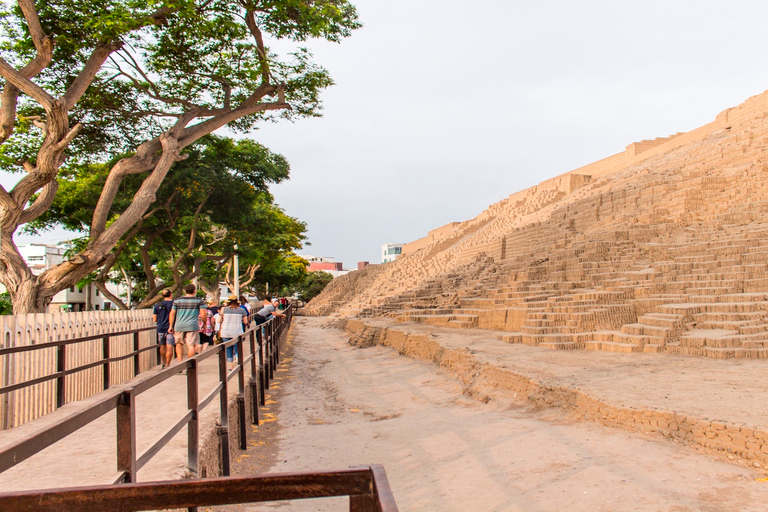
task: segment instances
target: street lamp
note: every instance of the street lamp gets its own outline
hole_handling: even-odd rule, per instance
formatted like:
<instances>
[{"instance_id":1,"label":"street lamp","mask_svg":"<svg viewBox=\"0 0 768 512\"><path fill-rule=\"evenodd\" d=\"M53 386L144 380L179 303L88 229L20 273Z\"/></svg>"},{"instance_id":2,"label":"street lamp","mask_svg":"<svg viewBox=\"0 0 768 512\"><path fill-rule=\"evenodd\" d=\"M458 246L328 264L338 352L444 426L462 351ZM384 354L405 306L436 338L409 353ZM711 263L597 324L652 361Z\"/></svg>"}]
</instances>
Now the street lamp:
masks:
<instances>
[{"instance_id":1,"label":"street lamp","mask_svg":"<svg viewBox=\"0 0 768 512\"><path fill-rule=\"evenodd\" d=\"M234 260L233 264L234 270L234 293L239 299L240 295L239 272L239 257L237 252L238 250L238 246L236 243L234 246L235 253L233 258Z\"/></svg>"}]
</instances>

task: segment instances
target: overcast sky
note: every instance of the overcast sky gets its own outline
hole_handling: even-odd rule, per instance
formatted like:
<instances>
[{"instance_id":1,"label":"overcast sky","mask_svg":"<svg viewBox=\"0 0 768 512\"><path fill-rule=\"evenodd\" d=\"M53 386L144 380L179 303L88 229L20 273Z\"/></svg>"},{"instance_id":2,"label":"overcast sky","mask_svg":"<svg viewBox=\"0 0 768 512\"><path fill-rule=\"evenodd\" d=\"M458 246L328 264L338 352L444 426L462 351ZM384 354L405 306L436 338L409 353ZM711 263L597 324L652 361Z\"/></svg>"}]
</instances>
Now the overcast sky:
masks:
<instances>
[{"instance_id":1,"label":"overcast sky","mask_svg":"<svg viewBox=\"0 0 768 512\"><path fill-rule=\"evenodd\" d=\"M688 131L713 120L718 113L768 89L768 19L764 2L756 0L694 1L541 0L537 1L359 0L355 2L365 27L339 45L312 45L317 60L329 69L338 85L325 92L325 118L267 126L252 137L290 159L292 180L273 189L277 200L288 213L308 222L310 245L303 253L333 257L351 269L357 261L380 262L381 243L412 241L449 222L471 219L491 204L542 181L619 152L632 142Z\"/></svg>"},{"instance_id":2,"label":"overcast sky","mask_svg":"<svg viewBox=\"0 0 768 512\"><path fill-rule=\"evenodd\" d=\"M286 156L291 164L291 181L273 188L277 202L291 215L307 222L311 245L299 253L336 258L352 269L359 260L379 263L382 243L412 241L449 222L471 219L492 203L547 179L621 151L632 142L688 131L714 120L718 113L768 89L768 16L763 0L622 0L457 1L453 0L354 0L364 27L340 44L309 44L318 62L328 68L337 84L323 94L325 117L269 125L252 134L253 139Z\"/></svg>"}]
</instances>

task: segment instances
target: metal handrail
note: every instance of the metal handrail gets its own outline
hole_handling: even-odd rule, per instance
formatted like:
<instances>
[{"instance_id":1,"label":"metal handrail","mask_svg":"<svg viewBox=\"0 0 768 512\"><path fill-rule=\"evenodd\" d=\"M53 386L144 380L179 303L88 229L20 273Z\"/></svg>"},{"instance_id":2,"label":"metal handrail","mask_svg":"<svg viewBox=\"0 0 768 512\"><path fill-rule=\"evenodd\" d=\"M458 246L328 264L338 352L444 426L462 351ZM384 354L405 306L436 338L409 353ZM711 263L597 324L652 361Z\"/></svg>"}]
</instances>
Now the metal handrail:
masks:
<instances>
[{"instance_id":1,"label":"metal handrail","mask_svg":"<svg viewBox=\"0 0 768 512\"><path fill-rule=\"evenodd\" d=\"M240 427L240 449L247 449L245 438L245 426L244 377L246 360L255 363L254 353L258 345L259 360L272 363L277 360L274 354L279 352L280 339L286 332L292 318L292 312L289 306L284 317L275 317L263 324L253 327L230 341L217 345L187 360L133 383L131 387L110 392L87 408L55 422L47 428L25 437L0 450L0 472L5 470L25 460L114 409L117 409L117 468L120 474L115 483L135 482L138 470L185 426L188 426L188 468L197 474L198 466L198 424L199 412L219 395L222 451L223 475L230 474L228 402L227 382L231 378L226 369L225 348L236 344L238 348L238 366L233 372L238 375L238 392L236 397ZM137 456L136 447L135 397L183 371L187 373L188 410L182 418L143 453ZM215 355L219 357L219 383L208 397L199 402L197 372L199 362ZM251 392L254 407L251 422L258 426L258 398L260 394L257 388L271 379L268 371L260 365L257 372L256 364L251 364ZM249 359L244 360L243 344L244 338L248 338L251 351Z\"/></svg>"},{"instance_id":2,"label":"metal handrail","mask_svg":"<svg viewBox=\"0 0 768 512\"><path fill-rule=\"evenodd\" d=\"M91 512L96 506L100 512L127 512L143 510L171 509L246 503L341 496L350 496L350 512L398 512L384 469L382 465L368 465L342 470L318 472L299 472L245 477L213 478L208 479L74 488L0 494L0 509L21 512L56 512L63 510L74 512Z\"/></svg>"},{"instance_id":3,"label":"metal handrail","mask_svg":"<svg viewBox=\"0 0 768 512\"><path fill-rule=\"evenodd\" d=\"M48 342L38 344L4 348L0 350L0 356L52 348L57 348L56 355L56 372L22 382L0 387L0 395L26 388L52 380L56 380L56 407L60 409L66 402L66 376L81 372L99 366L104 368L102 383L102 389L106 391L111 385L109 364L127 359L133 358L134 362L133 367L134 377L139 374L139 354L157 348L159 344L152 344L147 347L139 348L138 333L154 330L155 326L135 329ZM69 369L65 369L66 363L66 347L74 344L97 340L102 338L102 357L98 360ZM121 356L110 356L110 341L112 337L123 336L133 334L133 351Z\"/></svg>"}]
</instances>

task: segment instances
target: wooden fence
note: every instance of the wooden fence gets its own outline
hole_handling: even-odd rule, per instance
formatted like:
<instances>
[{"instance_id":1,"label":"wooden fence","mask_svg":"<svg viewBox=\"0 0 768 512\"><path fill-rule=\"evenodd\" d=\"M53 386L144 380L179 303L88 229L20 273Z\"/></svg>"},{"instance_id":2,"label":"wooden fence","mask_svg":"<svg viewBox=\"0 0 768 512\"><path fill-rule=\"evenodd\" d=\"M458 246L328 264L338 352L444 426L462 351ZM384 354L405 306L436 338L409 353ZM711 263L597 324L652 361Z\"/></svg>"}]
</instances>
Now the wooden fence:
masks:
<instances>
[{"instance_id":1,"label":"wooden fence","mask_svg":"<svg viewBox=\"0 0 768 512\"><path fill-rule=\"evenodd\" d=\"M44 343L152 327L152 310L132 310L128 311L99 311L68 313L62 312L0 316L0 349L13 348L38 345ZM0 355L0 388L5 387L99 361L103 358L104 348L102 338L67 345L63 368L59 368L60 360L58 348L54 347ZM12 428L49 413L57 408L57 396L56 381L47 381L0 395L0 430ZM64 392L64 403L86 398L103 390L103 366L99 365L67 377ZM109 377L111 384L120 384L134 377L134 362L130 359L109 363ZM122 356L134 351L134 334L109 337L109 353L112 358ZM157 364L156 354L153 349L139 354L139 371L142 372ZM139 348L145 348L157 342L154 329L148 329L138 333Z\"/></svg>"}]
</instances>

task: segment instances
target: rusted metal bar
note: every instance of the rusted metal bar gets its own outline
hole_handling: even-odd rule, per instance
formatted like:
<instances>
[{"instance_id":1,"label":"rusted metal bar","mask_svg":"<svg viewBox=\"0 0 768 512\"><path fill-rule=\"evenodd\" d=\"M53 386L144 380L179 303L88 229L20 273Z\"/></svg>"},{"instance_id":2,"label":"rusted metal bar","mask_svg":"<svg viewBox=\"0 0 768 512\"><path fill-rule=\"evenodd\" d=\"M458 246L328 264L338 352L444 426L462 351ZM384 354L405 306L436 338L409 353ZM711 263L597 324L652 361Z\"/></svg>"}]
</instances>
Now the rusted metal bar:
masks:
<instances>
[{"instance_id":1,"label":"rusted metal bar","mask_svg":"<svg viewBox=\"0 0 768 512\"><path fill-rule=\"evenodd\" d=\"M221 439L222 455L222 472L224 476L230 476L229 441L228 428L229 424L228 413L227 371L227 364L225 350L222 348L219 352L219 366L220 394L220 425L217 430Z\"/></svg>"},{"instance_id":2,"label":"rusted metal bar","mask_svg":"<svg viewBox=\"0 0 768 512\"><path fill-rule=\"evenodd\" d=\"M275 323L272 319L268 324L268 348L269 370L269 374L268 376L269 380L274 380L274 326Z\"/></svg>"},{"instance_id":3,"label":"rusted metal bar","mask_svg":"<svg viewBox=\"0 0 768 512\"><path fill-rule=\"evenodd\" d=\"M221 395L221 391L224 385L223 383L219 383L200 403L197 410L202 410L208 405L215 399Z\"/></svg>"},{"instance_id":4,"label":"rusted metal bar","mask_svg":"<svg viewBox=\"0 0 768 512\"><path fill-rule=\"evenodd\" d=\"M56 380L57 409L61 407L66 403L66 385L65 374L62 373ZM66 345L60 345L57 349L57 372L64 372L66 369Z\"/></svg>"},{"instance_id":5,"label":"rusted metal bar","mask_svg":"<svg viewBox=\"0 0 768 512\"><path fill-rule=\"evenodd\" d=\"M133 361L134 377L140 373L139 356L140 352L139 351L140 347L139 346L139 332L134 332L133 335L133 350L134 354L133 357Z\"/></svg>"},{"instance_id":6,"label":"rusted metal bar","mask_svg":"<svg viewBox=\"0 0 768 512\"><path fill-rule=\"evenodd\" d=\"M6 393L51 380L57 379L63 376L70 375L88 369L95 367L102 366L105 364L104 360L99 360L72 369L61 372L56 372L52 374L40 377L16 384L7 386L0 388L0 394Z\"/></svg>"},{"instance_id":7,"label":"rusted metal bar","mask_svg":"<svg viewBox=\"0 0 768 512\"><path fill-rule=\"evenodd\" d=\"M366 467L370 468L373 477L372 480L374 488L374 494L377 498L377 506L376 510L383 512L398 512L398 508L393 494L383 465L377 464L372 464Z\"/></svg>"},{"instance_id":8,"label":"rusted metal bar","mask_svg":"<svg viewBox=\"0 0 768 512\"><path fill-rule=\"evenodd\" d=\"M177 374L188 369L194 364L200 363L196 356L195 358L186 360L171 367L169 367L151 376L143 378L140 382L136 382L134 386L137 395L138 395L148 390L164 381L174 377Z\"/></svg>"},{"instance_id":9,"label":"rusted metal bar","mask_svg":"<svg viewBox=\"0 0 768 512\"><path fill-rule=\"evenodd\" d=\"M245 373L243 345L242 335L237 338L236 347L237 347L238 373L238 393L242 395L244 393L245 385Z\"/></svg>"},{"instance_id":10,"label":"rusted metal bar","mask_svg":"<svg viewBox=\"0 0 768 512\"><path fill-rule=\"evenodd\" d=\"M257 333L256 332L259 358L259 373L260 395L260 404L265 406L265 391L267 387L265 368L265 363L263 341L263 330L260 325L256 327Z\"/></svg>"},{"instance_id":11,"label":"rusted metal bar","mask_svg":"<svg viewBox=\"0 0 768 512\"><path fill-rule=\"evenodd\" d=\"M41 343L31 345L26 345L14 347L9 347L0 349L0 356L16 353L40 350L53 347L57 347L61 345L67 345L104 338L104 334L97 334L89 336ZM142 328L131 330L108 333L109 336L118 336L131 334L135 332L142 332L155 329L155 327L145 327L147 328Z\"/></svg>"},{"instance_id":12,"label":"rusted metal bar","mask_svg":"<svg viewBox=\"0 0 768 512\"><path fill-rule=\"evenodd\" d=\"M243 335L237 338L236 346L237 348L237 354L238 366L237 370L238 380L238 393L236 397L236 401L238 414L239 440L239 446L241 450L246 450L247 446L246 441L246 431L245 400L244 396L245 388L245 376Z\"/></svg>"},{"instance_id":13,"label":"rusted metal bar","mask_svg":"<svg viewBox=\"0 0 768 512\"><path fill-rule=\"evenodd\" d=\"M249 341L250 355L249 362L250 360L251 379L255 378L257 374L257 364L255 356L256 352L256 329L251 329L248 334Z\"/></svg>"},{"instance_id":14,"label":"rusted metal bar","mask_svg":"<svg viewBox=\"0 0 768 512\"><path fill-rule=\"evenodd\" d=\"M236 402L238 414L238 421L239 445L238 445L241 450L247 450L247 443L246 422L245 399L243 394L237 394L236 397Z\"/></svg>"},{"instance_id":15,"label":"rusted metal bar","mask_svg":"<svg viewBox=\"0 0 768 512\"><path fill-rule=\"evenodd\" d=\"M371 495L373 473L368 469L348 469L331 472L305 472L243 477L213 478L167 482L128 484L116 486L100 486L0 494L0 509L18 512L57 512L64 510L71 512L122 512L246 503L340 496ZM374 508L388 512L397 512L396 508Z\"/></svg>"},{"instance_id":16,"label":"rusted metal bar","mask_svg":"<svg viewBox=\"0 0 768 512\"><path fill-rule=\"evenodd\" d=\"M251 404L251 424L259 426L259 394L257 377L258 373L256 358L256 334L258 327L249 331L250 365L250 375L248 383L250 388Z\"/></svg>"},{"instance_id":17,"label":"rusted metal bar","mask_svg":"<svg viewBox=\"0 0 768 512\"><path fill-rule=\"evenodd\" d=\"M123 391L112 391L85 409L53 423L46 429L27 436L0 449L0 473L17 464L57 442L65 437L117 407L119 397Z\"/></svg>"},{"instance_id":18,"label":"rusted metal bar","mask_svg":"<svg viewBox=\"0 0 768 512\"><path fill-rule=\"evenodd\" d=\"M253 378L249 378L249 385L251 392L251 423L257 426L260 424L259 413L259 390L258 381Z\"/></svg>"},{"instance_id":19,"label":"rusted metal bar","mask_svg":"<svg viewBox=\"0 0 768 512\"><path fill-rule=\"evenodd\" d=\"M122 480L127 483L136 482L136 474L138 470L136 456L135 402L135 396L133 388L129 388L121 393L117 409L117 469L123 473L124 477Z\"/></svg>"},{"instance_id":20,"label":"rusted metal bar","mask_svg":"<svg viewBox=\"0 0 768 512\"><path fill-rule=\"evenodd\" d=\"M137 471L141 469L146 463L164 447L169 443L172 438L186 426L189 424L193 416L193 411L188 411L173 427L164 434L151 446L144 453L137 457L136 466Z\"/></svg>"},{"instance_id":21,"label":"rusted metal bar","mask_svg":"<svg viewBox=\"0 0 768 512\"><path fill-rule=\"evenodd\" d=\"M187 438L188 456L188 468L196 475L198 474L199 452L199 421L198 388L197 360L193 359L187 371L187 402L188 410L193 414L188 424Z\"/></svg>"},{"instance_id":22,"label":"rusted metal bar","mask_svg":"<svg viewBox=\"0 0 768 512\"><path fill-rule=\"evenodd\" d=\"M102 359L104 360L103 367L103 389L105 390L110 387L110 360L109 362L110 354L110 337L105 335L102 339L102 346L103 350L102 355Z\"/></svg>"}]
</instances>

